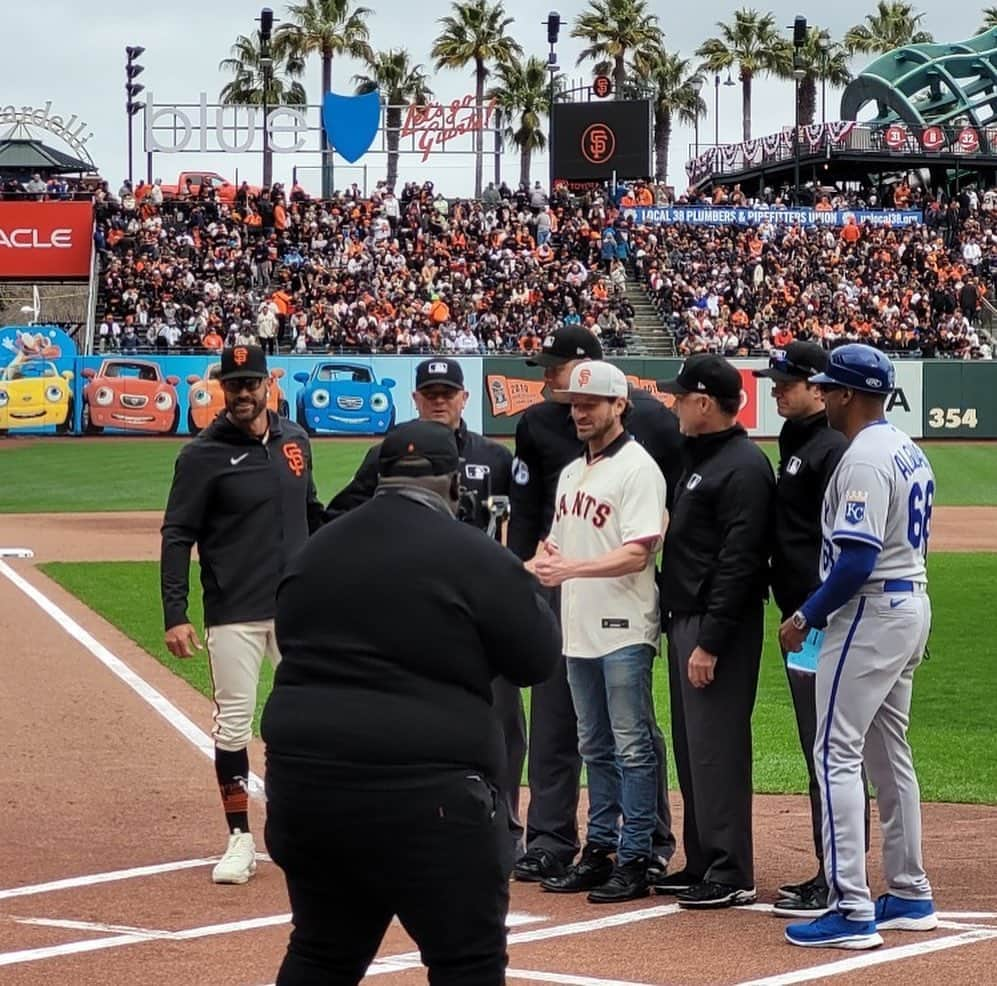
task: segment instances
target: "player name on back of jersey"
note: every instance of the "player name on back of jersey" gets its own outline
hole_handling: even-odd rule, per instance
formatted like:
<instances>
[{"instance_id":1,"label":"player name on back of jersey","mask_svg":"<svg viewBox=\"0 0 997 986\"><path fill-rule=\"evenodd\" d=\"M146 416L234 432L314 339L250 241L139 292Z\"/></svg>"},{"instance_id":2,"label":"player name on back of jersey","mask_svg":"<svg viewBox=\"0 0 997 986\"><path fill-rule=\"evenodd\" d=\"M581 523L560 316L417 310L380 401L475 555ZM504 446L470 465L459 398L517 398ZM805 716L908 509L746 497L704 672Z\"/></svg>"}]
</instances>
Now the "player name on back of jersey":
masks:
<instances>
[{"instance_id":1,"label":"player name on back of jersey","mask_svg":"<svg viewBox=\"0 0 997 986\"><path fill-rule=\"evenodd\" d=\"M911 441L907 441L895 451L893 458L894 463L901 476L905 479L909 479L920 468L930 468L930 464L924 453Z\"/></svg>"}]
</instances>

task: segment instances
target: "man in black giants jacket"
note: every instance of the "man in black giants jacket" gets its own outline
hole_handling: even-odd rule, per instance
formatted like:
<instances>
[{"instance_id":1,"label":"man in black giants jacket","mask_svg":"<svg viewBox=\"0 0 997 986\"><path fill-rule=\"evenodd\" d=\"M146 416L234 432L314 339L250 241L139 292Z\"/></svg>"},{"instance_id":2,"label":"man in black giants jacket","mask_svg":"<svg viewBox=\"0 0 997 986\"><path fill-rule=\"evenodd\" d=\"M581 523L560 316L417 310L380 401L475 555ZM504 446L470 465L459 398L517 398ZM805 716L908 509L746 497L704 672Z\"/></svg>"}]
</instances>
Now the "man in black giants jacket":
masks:
<instances>
[{"instance_id":1,"label":"man in black giants jacket","mask_svg":"<svg viewBox=\"0 0 997 986\"><path fill-rule=\"evenodd\" d=\"M676 893L681 907L712 908L752 903L756 898L753 869L751 717L756 693L763 638L764 602L767 596L774 485L773 471L765 455L736 422L741 403L741 374L722 357L704 354L687 358L676 380L658 382L659 389L676 395L676 409L686 442L684 472L677 491L663 548L660 589L663 615L668 619L669 664L673 747L684 805L683 838L687 868L654 882L658 892Z\"/></svg>"},{"instance_id":2,"label":"man in black giants jacket","mask_svg":"<svg viewBox=\"0 0 997 986\"><path fill-rule=\"evenodd\" d=\"M562 468L583 454L585 445L578 437L569 404L553 397L553 391L568 388L572 370L580 361L603 359L599 340L582 326L565 326L544 339L541 353L527 364L543 366L549 400L527 408L517 426L508 545L524 561L534 557L539 542L549 533L554 513L555 492ZM514 874L517 880L536 882L563 874L578 850L577 813L580 771L576 718L563 660L549 680L532 692L529 750L530 801L527 816L526 853L516 864ZM669 502L681 467L681 441L675 416L649 393L632 386L629 395L632 407L624 422L625 429L652 455L665 477ZM662 776L658 794L658 819L653 848L656 869L672 857L675 846L668 803L665 746L659 729L655 728L654 741ZM553 598L556 612L560 604Z\"/></svg>"},{"instance_id":3,"label":"man in black giants jacket","mask_svg":"<svg viewBox=\"0 0 997 986\"><path fill-rule=\"evenodd\" d=\"M462 367L457 359L433 356L416 366L414 401L420 420L435 421L445 425L454 432L461 461L460 480L462 491L468 491L474 496L462 498L459 518L483 530L489 527L490 513L486 502L490 496L508 496L510 488L512 455L506 447L468 429L462 417L468 398ZM523 764L526 752L526 729L520 688L499 676L493 683L495 709L502 725L506 748L506 772L500 784L514 848L520 845L524 831L519 816L519 799ZM369 450L351 482L330 501L327 514L333 519L367 502L374 496L378 483L380 444L375 444Z\"/></svg>"},{"instance_id":4,"label":"man in black giants jacket","mask_svg":"<svg viewBox=\"0 0 997 986\"><path fill-rule=\"evenodd\" d=\"M492 702L491 681L498 674L522 687L547 677L561 652L557 623L532 577L510 551L454 518L459 488L458 454L453 430L433 422L413 421L394 429L380 446L380 483L373 499L323 528L296 558L278 592L277 634L283 657L263 716L262 731L267 747L268 849L287 879L294 928L277 983L282 986L360 982L394 914L417 942L432 982L444 986L498 986L505 981L508 878L512 860L498 783L504 772L503 739Z\"/></svg>"},{"instance_id":5,"label":"man in black giants jacket","mask_svg":"<svg viewBox=\"0 0 997 986\"><path fill-rule=\"evenodd\" d=\"M779 437L780 456L775 507L775 524L771 566L771 586L783 622L790 617L820 585L818 560L821 547L821 510L825 489L849 442L841 433L829 427L821 392L807 380L826 369L829 353L816 343L793 342L783 351L772 351L769 368L753 372L756 377L771 379L779 415L786 420ZM822 807L813 754L817 724L815 674L791 668L787 662L787 676L792 697L799 739L808 771L813 841L818 862L818 875L802 883L782 886L775 911L786 917L817 917L827 908L828 890L823 864ZM866 798L866 839L869 843L869 804Z\"/></svg>"},{"instance_id":6,"label":"man in black giants jacket","mask_svg":"<svg viewBox=\"0 0 997 986\"><path fill-rule=\"evenodd\" d=\"M167 647L176 658L190 658L202 646L187 614L191 547L198 544L207 642L216 706L213 731L216 773L230 834L227 850L211 875L215 883L245 883L255 870L255 844L248 825L248 746L262 658L279 659L273 627L277 586L291 557L324 519L311 477L311 452L307 435L299 426L267 410L267 361L260 346L238 346L222 351L220 376L226 410L179 454L162 527L161 588Z\"/></svg>"}]
</instances>

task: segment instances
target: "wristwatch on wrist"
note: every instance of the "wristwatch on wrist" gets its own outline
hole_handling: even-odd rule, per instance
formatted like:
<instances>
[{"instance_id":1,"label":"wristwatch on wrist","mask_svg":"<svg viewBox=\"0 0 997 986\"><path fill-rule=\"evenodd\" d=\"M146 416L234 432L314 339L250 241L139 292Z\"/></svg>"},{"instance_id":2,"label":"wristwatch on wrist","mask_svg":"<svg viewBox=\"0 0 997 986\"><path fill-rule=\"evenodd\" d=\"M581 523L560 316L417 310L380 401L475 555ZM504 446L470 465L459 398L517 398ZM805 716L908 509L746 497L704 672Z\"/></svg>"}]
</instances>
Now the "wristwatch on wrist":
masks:
<instances>
[{"instance_id":1,"label":"wristwatch on wrist","mask_svg":"<svg viewBox=\"0 0 997 986\"><path fill-rule=\"evenodd\" d=\"M793 613L790 619L792 626L796 629L801 631L808 629L809 625L807 619L801 611L798 610Z\"/></svg>"}]
</instances>

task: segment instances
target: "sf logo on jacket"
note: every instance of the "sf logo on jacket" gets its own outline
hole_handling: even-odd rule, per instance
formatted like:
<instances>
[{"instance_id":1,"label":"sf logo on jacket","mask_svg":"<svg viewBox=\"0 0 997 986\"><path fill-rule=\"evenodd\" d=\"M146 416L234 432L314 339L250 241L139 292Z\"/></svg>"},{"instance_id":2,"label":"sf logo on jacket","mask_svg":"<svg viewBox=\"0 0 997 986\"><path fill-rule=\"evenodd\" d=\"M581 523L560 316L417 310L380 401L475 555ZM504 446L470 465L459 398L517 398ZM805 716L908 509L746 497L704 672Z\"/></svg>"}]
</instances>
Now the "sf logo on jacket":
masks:
<instances>
[{"instance_id":1,"label":"sf logo on jacket","mask_svg":"<svg viewBox=\"0 0 997 986\"><path fill-rule=\"evenodd\" d=\"M591 522L597 528L603 528L612 513L612 507L609 503L599 500L579 489L569 504L568 495L562 494L557 505L556 519L559 520L567 516L577 517Z\"/></svg>"}]
</instances>

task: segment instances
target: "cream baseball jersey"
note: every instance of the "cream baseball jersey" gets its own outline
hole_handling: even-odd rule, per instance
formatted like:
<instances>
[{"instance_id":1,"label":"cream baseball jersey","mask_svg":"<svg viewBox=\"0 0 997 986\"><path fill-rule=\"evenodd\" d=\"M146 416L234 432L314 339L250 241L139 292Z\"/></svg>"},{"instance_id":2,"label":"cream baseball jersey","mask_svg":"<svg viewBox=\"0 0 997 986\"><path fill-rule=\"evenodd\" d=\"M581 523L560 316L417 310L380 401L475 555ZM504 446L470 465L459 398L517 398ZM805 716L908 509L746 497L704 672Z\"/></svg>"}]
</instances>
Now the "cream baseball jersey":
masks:
<instances>
[{"instance_id":1,"label":"cream baseball jersey","mask_svg":"<svg viewBox=\"0 0 997 986\"><path fill-rule=\"evenodd\" d=\"M879 583L900 579L920 583L927 582L925 565L935 487L934 475L925 453L903 432L884 421L869 425L857 434L845 452L827 487L823 504L820 578L826 579L840 552L840 541L849 539L872 545L880 550L868 584Z\"/></svg>"},{"instance_id":2,"label":"cream baseball jersey","mask_svg":"<svg viewBox=\"0 0 997 986\"><path fill-rule=\"evenodd\" d=\"M666 514L666 483L653 458L634 440L628 437L621 444L590 463L585 456L571 462L560 475L555 498L555 512L549 540L568 559L591 560L634 541L648 543L653 549L646 566L640 572L611 578L581 578L568 580L561 586L561 610L564 654L569 657L590 658L603 656L628 645L647 643L657 648L660 640L660 620L654 554L662 539Z\"/></svg>"}]
</instances>

